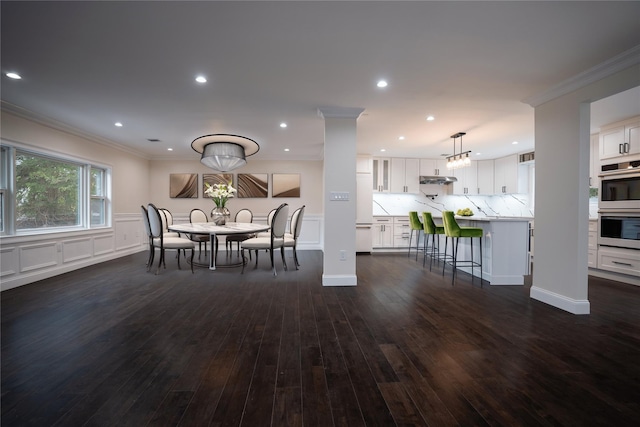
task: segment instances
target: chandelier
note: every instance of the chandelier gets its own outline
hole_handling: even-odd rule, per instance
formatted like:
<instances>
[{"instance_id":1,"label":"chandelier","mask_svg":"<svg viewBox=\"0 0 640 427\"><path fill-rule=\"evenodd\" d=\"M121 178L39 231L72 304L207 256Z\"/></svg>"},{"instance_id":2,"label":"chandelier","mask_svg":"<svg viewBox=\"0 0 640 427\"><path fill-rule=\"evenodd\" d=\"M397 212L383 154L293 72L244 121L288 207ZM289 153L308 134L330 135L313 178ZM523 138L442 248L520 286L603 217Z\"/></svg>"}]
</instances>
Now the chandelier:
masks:
<instances>
[{"instance_id":1,"label":"chandelier","mask_svg":"<svg viewBox=\"0 0 640 427\"><path fill-rule=\"evenodd\" d=\"M246 165L246 156L250 156L259 151L259 147L258 143L248 138L242 136L226 134L213 134L199 137L192 141L191 145L193 150L201 154L201 163L210 168L222 172L227 172Z\"/></svg>"},{"instance_id":2,"label":"chandelier","mask_svg":"<svg viewBox=\"0 0 640 427\"><path fill-rule=\"evenodd\" d=\"M447 161L446 165L447 169L456 169L468 166L472 163L469 155L471 151L462 152L462 136L467 134L464 132L459 132L451 136L453 140L453 146L454 148L453 155L446 157ZM460 153L456 154L456 139L460 138Z\"/></svg>"}]
</instances>

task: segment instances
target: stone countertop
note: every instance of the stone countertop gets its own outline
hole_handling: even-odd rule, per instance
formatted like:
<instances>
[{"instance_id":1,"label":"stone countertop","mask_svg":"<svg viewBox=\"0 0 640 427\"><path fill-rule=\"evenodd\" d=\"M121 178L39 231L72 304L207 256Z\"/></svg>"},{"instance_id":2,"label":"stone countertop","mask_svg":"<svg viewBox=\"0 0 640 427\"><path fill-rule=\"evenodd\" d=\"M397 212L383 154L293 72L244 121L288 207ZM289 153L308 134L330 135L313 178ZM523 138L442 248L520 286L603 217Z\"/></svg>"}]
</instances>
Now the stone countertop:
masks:
<instances>
[{"instance_id":1,"label":"stone countertop","mask_svg":"<svg viewBox=\"0 0 640 427\"><path fill-rule=\"evenodd\" d=\"M472 216L468 217L455 215L456 220L478 221L489 222L508 222L531 221L535 218L531 217L502 216ZM408 218L408 215L374 215L374 217L378 217L382 218L387 217L391 217ZM433 218L441 221L442 217L438 215L433 215Z\"/></svg>"}]
</instances>

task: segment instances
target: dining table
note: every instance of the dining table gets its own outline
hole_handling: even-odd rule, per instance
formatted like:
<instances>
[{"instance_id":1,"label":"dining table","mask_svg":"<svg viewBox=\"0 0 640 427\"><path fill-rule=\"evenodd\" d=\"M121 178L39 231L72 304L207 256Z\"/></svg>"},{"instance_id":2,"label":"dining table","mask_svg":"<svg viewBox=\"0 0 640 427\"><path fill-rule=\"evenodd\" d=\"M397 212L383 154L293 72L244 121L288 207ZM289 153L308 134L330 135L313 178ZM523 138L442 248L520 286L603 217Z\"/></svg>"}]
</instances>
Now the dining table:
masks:
<instances>
[{"instance_id":1,"label":"dining table","mask_svg":"<svg viewBox=\"0 0 640 427\"><path fill-rule=\"evenodd\" d=\"M223 225L217 225L214 223L194 223L172 224L167 227L169 231L177 232L182 234L195 235L209 235L209 238L211 250L209 254L209 265L196 263L193 265L206 266L211 270L216 270L217 267L234 267L242 265L245 261L243 257L239 257L239 261L225 264L216 264L218 236L224 236L238 234L253 234L270 230L270 225L253 223L228 222Z\"/></svg>"}]
</instances>

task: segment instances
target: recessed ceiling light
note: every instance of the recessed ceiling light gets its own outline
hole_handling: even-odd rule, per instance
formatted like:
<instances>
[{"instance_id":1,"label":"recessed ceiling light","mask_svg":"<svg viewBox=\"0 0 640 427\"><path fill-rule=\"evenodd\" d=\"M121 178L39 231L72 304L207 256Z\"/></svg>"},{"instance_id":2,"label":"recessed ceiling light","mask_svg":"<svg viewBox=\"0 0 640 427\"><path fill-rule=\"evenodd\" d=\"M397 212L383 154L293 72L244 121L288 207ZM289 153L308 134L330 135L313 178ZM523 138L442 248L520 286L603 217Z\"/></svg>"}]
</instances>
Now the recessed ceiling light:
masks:
<instances>
[{"instance_id":1,"label":"recessed ceiling light","mask_svg":"<svg viewBox=\"0 0 640 427\"><path fill-rule=\"evenodd\" d=\"M117 127L123 127L123 124L120 122L116 122L114 125Z\"/></svg>"},{"instance_id":2,"label":"recessed ceiling light","mask_svg":"<svg viewBox=\"0 0 640 427\"><path fill-rule=\"evenodd\" d=\"M200 75L195 78L196 82L201 83L206 83L207 81L206 77Z\"/></svg>"},{"instance_id":3,"label":"recessed ceiling light","mask_svg":"<svg viewBox=\"0 0 640 427\"><path fill-rule=\"evenodd\" d=\"M287 127L287 123L283 122L278 125L282 128L286 128Z\"/></svg>"},{"instance_id":4,"label":"recessed ceiling light","mask_svg":"<svg viewBox=\"0 0 640 427\"><path fill-rule=\"evenodd\" d=\"M377 82L377 87L382 88L383 88L387 87L388 83L384 80L381 80Z\"/></svg>"},{"instance_id":5,"label":"recessed ceiling light","mask_svg":"<svg viewBox=\"0 0 640 427\"><path fill-rule=\"evenodd\" d=\"M6 76L12 79L21 79L22 77L18 74L14 72L10 72L6 73Z\"/></svg>"},{"instance_id":6,"label":"recessed ceiling light","mask_svg":"<svg viewBox=\"0 0 640 427\"><path fill-rule=\"evenodd\" d=\"M398 138L399 140L403 140L406 138L403 136L399 136Z\"/></svg>"},{"instance_id":7,"label":"recessed ceiling light","mask_svg":"<svg viewBox=\"0 0 640 427\"><path fill-rule=\"evenodd\" d=\"M289 148L285 148L284 150L285 152L289 152L291 150Z\"/></svg>"},{"instance_id":8,"label":"recessed ceiling light","mask_svg":"<svg viewBox=\"0 0 640 427\"><path fill-rule=\"evenodd\" d=\"M435 119L435 117L431 115L427 116L426 120L429 121L434 121Z\"/></svg>"},{"instance_id":9,"label":"recessed ceiling light","mask_svg":"<svg viewBox=\"0 0 640 427\"><path fill-rule=\"evenodd\" d=\"M384 149L380 149L381 152L386 152L386 149L382 148Z\"/></svg>"},{"instance_id":10,"label":"recessed ceiling light","mask_svg":"<svg viewBox=\"0 0 640 427\"><path fill-rule=\"evenodd\" d=\"M478 156L482 154L483 153L477 152L476 155L478 155Z\"/></svg>"},{"instance_id":11,"label":"recessed ceiling light","mask_svg":"<svg viewBox=\"0 0 640 427\"><path fill-rule=\"evenodd\" d=\"M173 151L173 148L167 148L168 151Z\"/></svg>"},{"instance_id":12,"label":"recessed ceiling light","mask_svg":"<svg viewBox=\"0 0 640 427\"><path fill-rule=\"evenodd\" d=\"M517 145L518 143L518 141L514 141L513 140L512 145Z\"/></svg>"}]
</instances>

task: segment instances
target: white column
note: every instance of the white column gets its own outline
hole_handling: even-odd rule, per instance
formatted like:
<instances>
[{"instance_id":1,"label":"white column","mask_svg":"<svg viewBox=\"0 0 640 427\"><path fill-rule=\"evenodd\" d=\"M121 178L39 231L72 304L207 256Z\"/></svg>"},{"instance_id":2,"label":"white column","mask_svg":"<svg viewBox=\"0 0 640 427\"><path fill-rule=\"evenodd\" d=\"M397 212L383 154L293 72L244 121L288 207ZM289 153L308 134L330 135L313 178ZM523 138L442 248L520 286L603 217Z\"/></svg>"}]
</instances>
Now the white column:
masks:
<instances>
[{"instance_id":1,"label":"white column","mask_svg":"<svg viewBox=\"0 0 640 427\"><path fill-rule=\"evenodd\" d=\"M324 242L323 275L322 280L323 286L357 286L356 266L356 165L357 119L362 112L363 108L322 108L317 111L325 120L324 170L323 204L324 208Z\"/></svg>"},{"instance_id":2,"label":"white column","mask_svg":"<svg viewBox=\"0 0 640 427\"><path fill-rule=\"evenodd\" d=\"M590 149L590 103L636 86L640 85L640 69L637 48L580 75L576 79L559 85L530 103L535 109L535 160L536 164L535 187L535 251L532 286L530 292L530 297L574 314L589 314L587 253L588 239L588 188Z\"/></svg>"}]
</instances>

